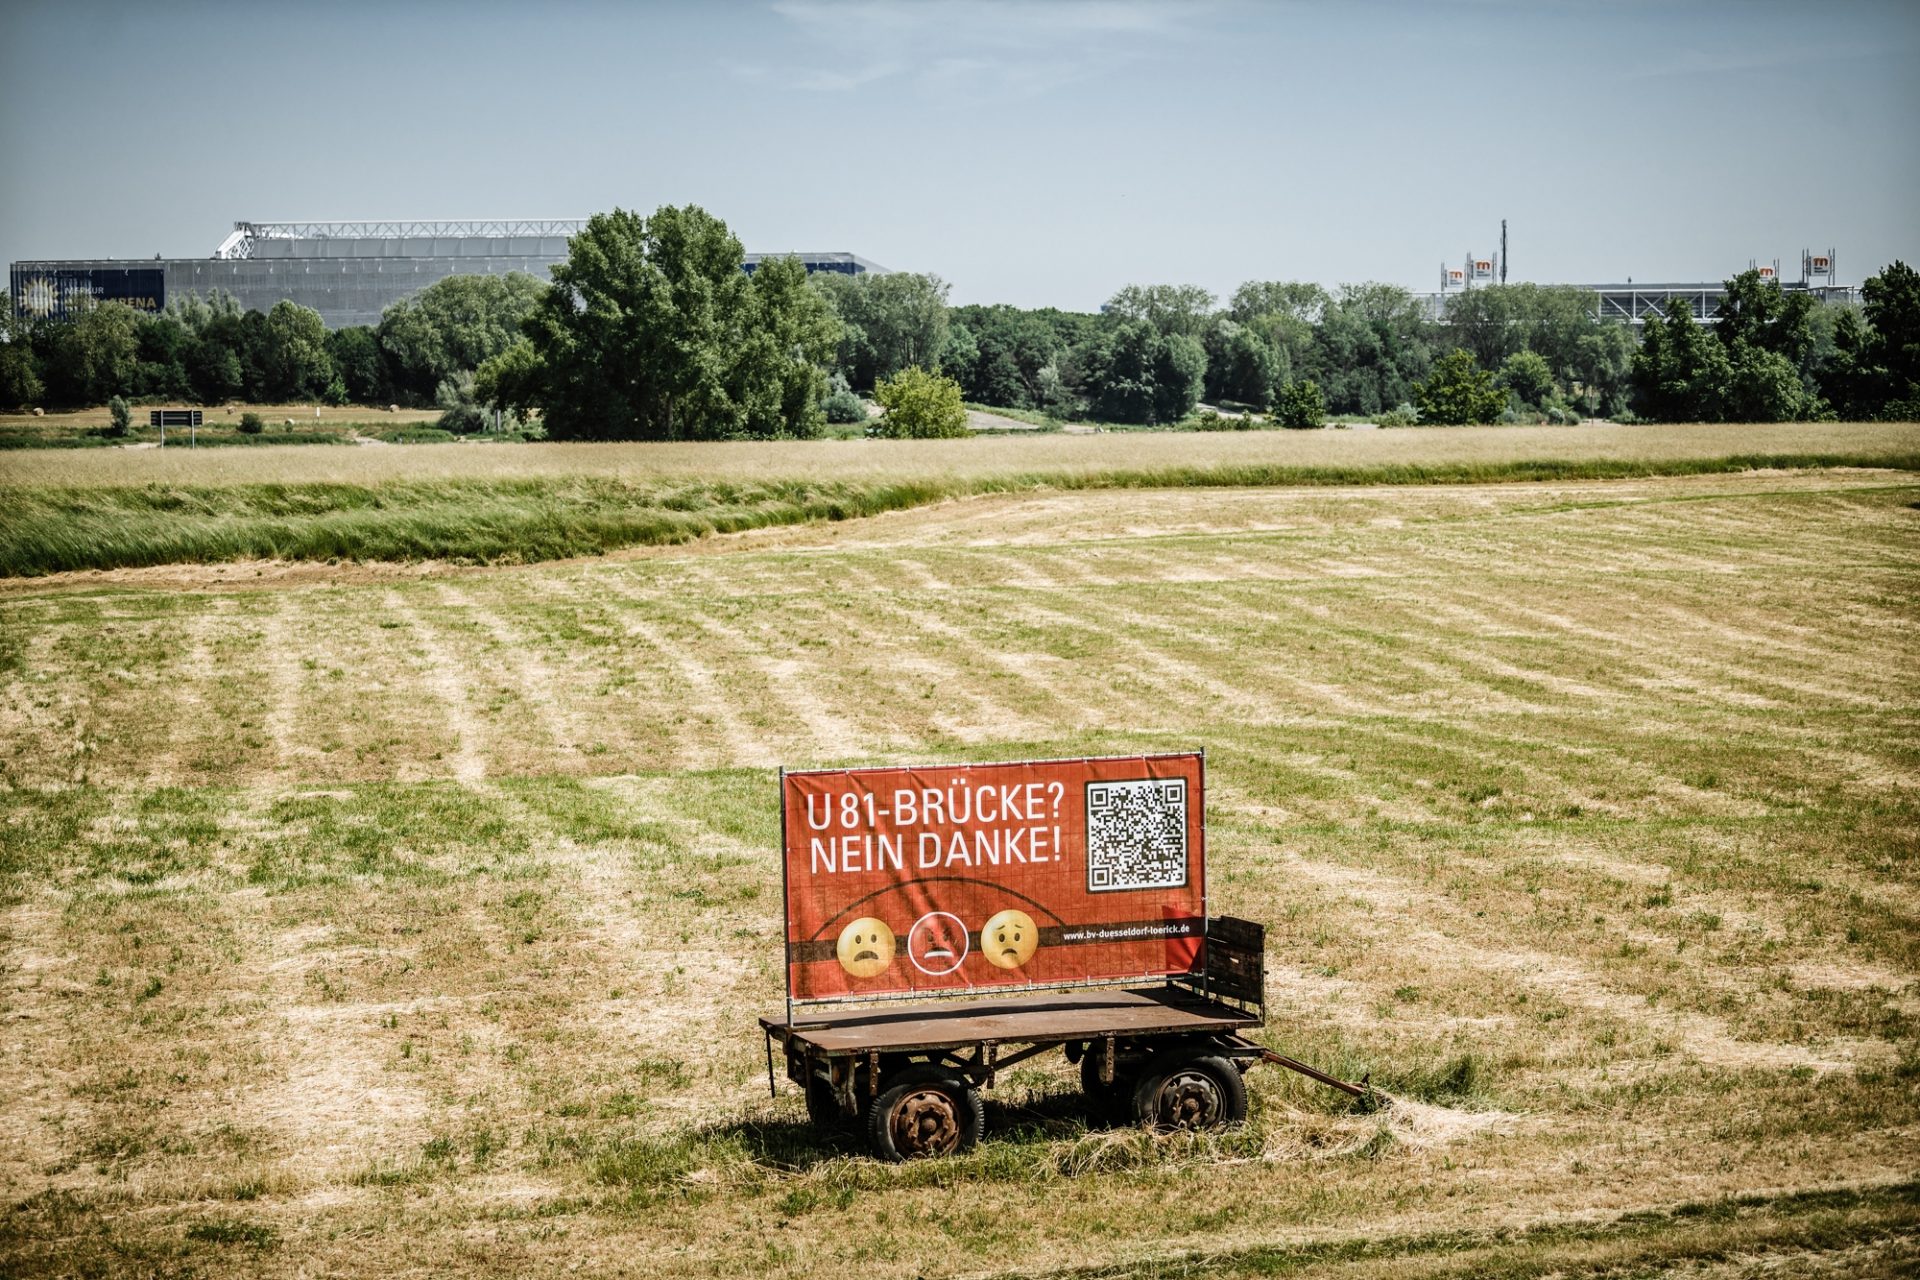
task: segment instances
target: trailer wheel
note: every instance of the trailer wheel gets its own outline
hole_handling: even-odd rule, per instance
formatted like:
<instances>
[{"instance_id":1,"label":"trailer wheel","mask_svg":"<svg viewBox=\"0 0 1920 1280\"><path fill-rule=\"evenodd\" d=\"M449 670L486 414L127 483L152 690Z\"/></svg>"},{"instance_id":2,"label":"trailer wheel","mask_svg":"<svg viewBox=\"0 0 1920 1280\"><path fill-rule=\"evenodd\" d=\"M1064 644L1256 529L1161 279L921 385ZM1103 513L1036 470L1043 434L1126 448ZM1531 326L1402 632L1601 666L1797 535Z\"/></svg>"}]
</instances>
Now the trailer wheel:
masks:
<instances>
[{"instance_id":1,"label":"trailer wheel","mask_svg":"<svg viewBox=\"0 0 1920 1280\"><path fill-rule=\"evenodd\" d=\"M1159 1131L1212 1129L1238 1126L1248 1118L1248 1098L1242 1074L1231 1061L1216 1055L1181 1057L1150 1064L1132 1095L1133 1115L1137 1123Z\"/></svg>"},{"instance_id":2,"label":"trailer wheel","mask_svg":"<svg viewBox=\"0 0 1920 1280\"><path fill-rule=\"evenodd\" d=\"M1087 1098L1090 1118L1101 1124L1111 1124L1124 1120L1137 1082L1124 1071L1120 1062L1115 1064L1114 1078L1110 1083L1100 1080L1101 1068L1099 1053L1089 1051L1081 1057L1079 1063L1082 1089Z\"/></svg>"},{"instance_id":3,"label":"trailer wheel","mask_svg":"<svg viewBox=\"0 0 1920 1280\"><path fill-rule=\"evenodd\" d=\"M891 1162L921 1157L945 1155L969 1149L979 1141L984 1131L984 1106L978 1090L959 1075L930 1066L904 1070L873 1100L867 1115L869 1141L876 1158Z\"/></svg>"}]
</instances>

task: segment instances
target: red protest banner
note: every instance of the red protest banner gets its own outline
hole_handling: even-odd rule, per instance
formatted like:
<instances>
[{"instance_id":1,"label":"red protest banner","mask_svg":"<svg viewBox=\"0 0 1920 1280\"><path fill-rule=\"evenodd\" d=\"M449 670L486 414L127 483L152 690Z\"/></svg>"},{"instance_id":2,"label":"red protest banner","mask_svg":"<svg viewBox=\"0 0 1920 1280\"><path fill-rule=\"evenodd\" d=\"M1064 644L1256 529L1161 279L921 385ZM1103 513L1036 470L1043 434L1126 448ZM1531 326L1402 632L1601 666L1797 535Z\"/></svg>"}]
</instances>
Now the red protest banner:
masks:
<instances>
[{"instance_id":1,"label":"red protest banner","mask_svg":"<svg viewBox=\"0 0 1920 1280\"><path fill-rule=\"evenodd\" d=\"M845 999L913 992L1039 986L1187 973L1198 959L1205 918L1203 758L1188 754L926 767L898 767L792 772L782 774L783 840L789 999L798 1001Z\"/></svg>"}]
</instances>

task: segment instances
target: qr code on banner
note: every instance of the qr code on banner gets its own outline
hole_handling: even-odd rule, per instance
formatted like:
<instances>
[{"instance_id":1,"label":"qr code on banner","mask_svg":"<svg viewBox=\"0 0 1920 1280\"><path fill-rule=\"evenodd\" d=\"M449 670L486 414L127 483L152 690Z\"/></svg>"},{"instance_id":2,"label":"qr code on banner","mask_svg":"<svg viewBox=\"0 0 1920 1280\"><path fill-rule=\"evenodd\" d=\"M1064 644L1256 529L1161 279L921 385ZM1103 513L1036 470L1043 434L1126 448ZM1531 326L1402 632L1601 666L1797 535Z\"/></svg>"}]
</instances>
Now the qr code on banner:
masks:
<instances>
[{"instance_id":1,"label":"qr code on banner","mask_svg":"<svg viewBox=\"0 0 1920 1280\"><path fill-rule=\"evenodd\" d=\"M1088 782L1086 791L1087 815L1088 892L1097 892L1184 887L1188 879L1187 819L1187 785L1185 779L1148 779L1133 781Z\"/></svg>"}]
</instances>

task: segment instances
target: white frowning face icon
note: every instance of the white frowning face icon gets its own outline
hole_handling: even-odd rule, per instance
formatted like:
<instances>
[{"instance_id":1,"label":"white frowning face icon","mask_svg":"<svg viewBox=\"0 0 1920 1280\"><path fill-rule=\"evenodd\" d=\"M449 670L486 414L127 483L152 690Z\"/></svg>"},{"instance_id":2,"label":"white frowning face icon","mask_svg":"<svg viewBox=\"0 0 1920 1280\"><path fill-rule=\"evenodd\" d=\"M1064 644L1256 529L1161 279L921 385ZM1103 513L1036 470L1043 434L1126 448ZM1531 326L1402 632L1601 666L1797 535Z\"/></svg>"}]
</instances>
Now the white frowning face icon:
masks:
<instances>
[{"instance_id":1,"label":"white frowning face icon","mask_svg":"<svg viewBox=\"0 0 1920 1280\"><path fill-rule=\"evenodd\" d=\"M941 911L931 911L919 918L910 929L907 941L907 953L913 964L922 972L931 976L942 976L954 972L964 960L970 948L969 930L957 916Z\"/></svg>"}]
</instances>

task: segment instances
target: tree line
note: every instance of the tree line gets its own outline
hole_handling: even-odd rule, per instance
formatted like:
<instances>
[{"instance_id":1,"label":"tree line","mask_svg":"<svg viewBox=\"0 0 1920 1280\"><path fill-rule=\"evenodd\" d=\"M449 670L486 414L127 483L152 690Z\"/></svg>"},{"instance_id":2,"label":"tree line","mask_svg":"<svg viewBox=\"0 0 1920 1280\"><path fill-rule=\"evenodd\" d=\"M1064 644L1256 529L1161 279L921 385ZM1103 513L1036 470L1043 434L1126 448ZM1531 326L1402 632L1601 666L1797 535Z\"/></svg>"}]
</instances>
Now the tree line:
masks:
<instances>
[{"instance_id":1,"label":"tree line","mask_svg":"<svg viewBox=\"0 0 1920 1280\"><path fill-rule=\"evenodd\" d=\"M444 383L467 373L511 343L548 286L530 275L452 276L386 309L379 325L327 330L317 311L283 300L266 313L242 309L231 296L220 292L170 301L164 312L148 313L112 302L91 306L63 320L12 320L0 353L0 408L96 406L116 396L142 400L215 404L230 401L434 405Z\"/></svg>"},{"instance_id":2,"label":"tree line","mask_svg":"<svg viewBox=\"0 0 1920 1280\"><path fill-rule=\"evenodd\" d=\"M949 304L947 285L932 274L808 275L795 259L767 259L745 272L743 246L720 219L691 207L595 215L546 283L524 274L449 277L388 308L377 325L327 331L315 311L284 301L264 313L242 310L226 295L179 300L157 315L103 303L64 321L12 322L0 350L0 407L94 405L115 397L212 403L241 400L437 406L450 430L475 430L498 414L540 423L556 439L804 438L830 421L854 421L905 372L949 380L965 401L1074 419L1163 426L1187 420L1201 402L1265 413L1288 425L1317 425L1328 412L1389 422L1572 421L1594 416L1704 422L1915 416L1920 360L1920 278L1898 261L1865 283L1862 307L1828 305L1749 271L1732 279L1713 326L1681 307L1635 331L1593 315L1591 294L1576 288L1523 284L1477 289L1451 299L1442 322L1409 290L1376 282L1329 289L1307 282L1247 281L1225 302L1196 285L1129 285L1096 313ZM917 381L891 393L898 403L918 403L937 390Z\"/></svg>"}]
</instances>

